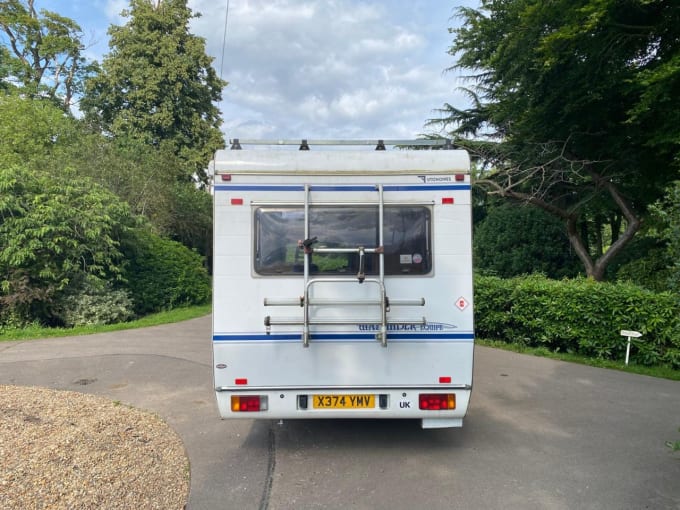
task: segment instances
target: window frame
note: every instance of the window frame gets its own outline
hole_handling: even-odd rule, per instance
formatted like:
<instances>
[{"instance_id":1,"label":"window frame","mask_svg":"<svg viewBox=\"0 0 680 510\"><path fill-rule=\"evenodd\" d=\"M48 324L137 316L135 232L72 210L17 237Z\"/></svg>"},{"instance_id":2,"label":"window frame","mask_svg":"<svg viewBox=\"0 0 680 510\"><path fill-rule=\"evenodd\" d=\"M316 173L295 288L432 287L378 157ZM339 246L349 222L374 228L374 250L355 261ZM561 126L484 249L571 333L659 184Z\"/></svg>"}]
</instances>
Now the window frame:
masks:
<instances>
[{"instance_id":1,"label":"window frame","mask_svg":"<svg viewBox=\"0 0 680 510\"><path fill-rule=\"evenodd\" d=\"M433 240L433 209L429 204L385 204L383 211L384 220L385 276L424 277L433 275L434 269ZM276 248L265 251L263 247L263 215L277 212L295 214L300 218L300 240L304 235L304 209L303 205L275 204L259 204L252 209L252 243L251 266L253 275L259 277L281 277L302 276L304 272L304 257L302 249L290 243L299 241L296 234L290 235L293 229L287 231L289 235L277 236L285 241ZM330 254L312 253L310 264L310 276L355 276L358 258L358 254ZM310 206L310 236L314 237L314 213L319 211L330 215L334 212L349 214L359 218L363 209L374 215L375 220L370 230L374 232L375 241L363 245L368 249L377 247L378 239L378 205L358 204L351 206L326 204L328 205ZM418 216L418 222L413 222L403 229L395 229L393 224L388 224L391 214L399 211ZM365 271L367 276L376 276L379 272L379 254L366 254ZM283 255L284 259L278 265L274 263L262 264L261 259L275 252L279 258ZM390 232L395 232L403 237L400 245L388 243L387 237ZM332 267L342 261L343 257L347 258L344 266L338 266L334 269L325 269L321 266ZM329 247L321 239L314 247ZM415 247L410 251L402 249L409 243ZM390 247L396 247L397 251L390 251ZM268 230L265 234L271 236Z\"/></svg>"}]
</instances>

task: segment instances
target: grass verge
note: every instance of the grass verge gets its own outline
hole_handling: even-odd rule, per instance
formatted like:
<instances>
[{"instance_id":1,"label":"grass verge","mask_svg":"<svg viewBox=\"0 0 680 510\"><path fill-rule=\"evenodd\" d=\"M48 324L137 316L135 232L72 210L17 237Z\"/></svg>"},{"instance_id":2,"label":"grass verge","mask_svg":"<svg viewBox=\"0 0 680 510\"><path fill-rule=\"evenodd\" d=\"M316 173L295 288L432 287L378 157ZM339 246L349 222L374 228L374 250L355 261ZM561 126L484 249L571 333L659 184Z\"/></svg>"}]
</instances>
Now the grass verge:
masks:
<instances>
[{"instance_id":1,"label":"grass verge","mask_svg":"<svg viewBox=\"0 0 680 510\"><path fill-rule=\"evenodd\" d=\"M211 304L179 308L146 316L134 321L105 325L91 325L72 328L48 328L37 326L30 326L23 328L0 329L0 341L25 340L44 338L87 335L91 334L147 327L177 322L204 316L210 313L212 308Z\"/></svg>"},{"instance_id":2,"label":"grass verge","mask_svg":"<svg viewBox=\"0 0 680 510\"><path fill-rule=\"evenodd\" d=\"M648 376L673 380L680 380L680 370L675 370L668 366L645 366L632 363L626 366L624 361L614 361L587 357L569 353L554 352L544 347L530 347L517 344L509 344L501 341L493 340L475 339L476 344L505 350L524 354L528 354L543 357L601 368L613 369L625 372Z\"/></svg>"}]
</instances>

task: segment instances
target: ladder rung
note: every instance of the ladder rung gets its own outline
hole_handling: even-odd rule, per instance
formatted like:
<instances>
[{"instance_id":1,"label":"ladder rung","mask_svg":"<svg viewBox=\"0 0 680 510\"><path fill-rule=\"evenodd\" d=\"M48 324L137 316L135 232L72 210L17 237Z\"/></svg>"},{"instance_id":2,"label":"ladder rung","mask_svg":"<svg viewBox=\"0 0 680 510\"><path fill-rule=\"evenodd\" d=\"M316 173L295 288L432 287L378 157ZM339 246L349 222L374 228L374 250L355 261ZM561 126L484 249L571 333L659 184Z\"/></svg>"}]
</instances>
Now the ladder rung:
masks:
<instances>
[{"instance_id":1,"label":"ladder rung","mask_svg":"<svg viewBox=\"0 0 680 510\"><path fill-rule=\"evenodd\" d=\"M382 250L378 247L376 248L313 248L313 253L358 253L362 251L366 253L380 253Z\"/></svg>"},{"instance_id":2,"label":"ladder rung","mask_svg":"<svg viewBox=\"0 0 680 510\"><path fill-rule=\"evenodd\" d=\"M316 299L309 299L309 306L379 306L382 304L380 300L352 300ZM264 306L303 306L303 297L297 298L264 298ZM389 306L425 306L425 298L417 299L388 299Z\"/></svg>"}]
</instances>

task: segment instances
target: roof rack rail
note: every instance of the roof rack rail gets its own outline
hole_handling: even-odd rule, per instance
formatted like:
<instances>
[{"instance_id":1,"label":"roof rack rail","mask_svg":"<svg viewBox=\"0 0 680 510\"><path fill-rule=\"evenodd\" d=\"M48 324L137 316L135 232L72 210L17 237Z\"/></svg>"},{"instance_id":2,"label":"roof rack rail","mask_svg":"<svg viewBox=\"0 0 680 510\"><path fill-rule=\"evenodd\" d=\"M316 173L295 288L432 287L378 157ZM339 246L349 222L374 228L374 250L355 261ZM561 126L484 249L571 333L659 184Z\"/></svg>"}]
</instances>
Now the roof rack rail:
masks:
<instances>
[{"instance_id":1,"label":"roof rack rail","mask_svg":"<svg viewBox=\"0 0 680 510\"><path fill-rule=\"evenodd\" d=\"M237 150L242 149L242 145L298 145L300 150L310 150L310 146L361 146L372 145L376 147L376 150L385 150L387 145L394 146L410 146L441 147L445 149L453 149L452 140L443 138L437 139L407 139L347 140L337 139L339 140L321 139L312 140L306 139L243 139L235 138L229 140L232 150Z\"/></svg>"}]
</instances>

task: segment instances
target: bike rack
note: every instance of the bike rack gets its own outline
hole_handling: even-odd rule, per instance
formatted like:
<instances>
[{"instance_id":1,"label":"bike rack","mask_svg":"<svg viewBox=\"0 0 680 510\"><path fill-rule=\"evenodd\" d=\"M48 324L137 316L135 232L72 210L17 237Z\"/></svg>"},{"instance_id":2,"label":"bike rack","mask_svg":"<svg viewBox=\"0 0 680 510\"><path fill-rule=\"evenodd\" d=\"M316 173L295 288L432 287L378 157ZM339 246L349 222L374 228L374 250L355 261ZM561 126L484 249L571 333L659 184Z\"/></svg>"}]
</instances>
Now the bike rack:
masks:
<instances>
[{"instance_id":1,"label":"bike rack","mask_svg":"<svg viewBox=\"0 0 680 510\"><path fill-rule=\"evenodd\" d=\"M312 202L310 198L310 187L307 183L304 187L304 239L298 243L304 254L304 267L303 271L304 285L303 295L298 298L264 298L264 306L301 306L303 310L303 319L266 316L264 321L268 334L272 325L302 325L302 345L308 348L311 336L310 325L337 325L356 324L377 325L379 329L375 336L383 347L387 347L387 336L388 324L406 324L425 325L427 322L425 317L409 319L388 320L387 315L391 306L425 306L425 298L411 299L395 299L391 300L387 297L385 284L383 236L384 220L384 194L382 185L376 185L378 196L378 246L373 248L361 246L353 248L314 248L313 244L318 241L316 237L310 239L310 206ZM359 257L359 265L356 279L335 277L310 277L310 257L312 253L357 253ZM310 288L327 283L344 284L362 284L376 285L379 295L376 299L364 299L352 301L340 299L310 299ZM310 319L310 307L331 307L333 306L376 306L379 310L379 318L375 319L338 318L334 319ZM365 269L365 254L379 254L379 273L377 278L366 278ZM374 201L366 205L377 205Z\"/></svg>"}]
</instances>

